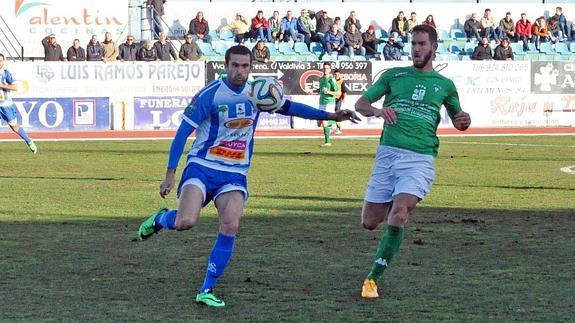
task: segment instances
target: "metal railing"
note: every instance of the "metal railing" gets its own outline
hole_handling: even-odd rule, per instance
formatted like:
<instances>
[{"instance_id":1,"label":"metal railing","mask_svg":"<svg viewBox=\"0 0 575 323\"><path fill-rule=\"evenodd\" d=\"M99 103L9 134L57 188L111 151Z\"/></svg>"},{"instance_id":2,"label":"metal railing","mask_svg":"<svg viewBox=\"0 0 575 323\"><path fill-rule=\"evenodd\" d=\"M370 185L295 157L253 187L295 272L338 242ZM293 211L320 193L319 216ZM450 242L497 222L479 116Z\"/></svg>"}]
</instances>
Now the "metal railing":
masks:
<instances>
[{"instance_id":1,"label":"metal railing","mask_svg":"<svg viewBox=\"0 0 575 323\"><path fill-rule=\"evenodd\" d=\"M157 10L153 7L148 8L144 1L144 3L138 7L141 8L141 34L143 35L148 32L152 35L152 39L159 38L158 30L163 30L164 25L166 28L167 26L168 34L177 35L174 31L164 20ZM176 37L169 38L167 39L176 40L180 46L183 44L182 40ZM179 49L171 42L169 42L172 47L176 50Z\"/></svg>"},{"instance_id":2,"label":"metal railing","mask_svg":"<svg viewBox=\"0 0 575 323\"><path fill-rule=\"evenodd\" d=\"M15 57L23 61L24 61L24 48L15 35L10 27L6 22L0 14L0 45L4 48L6 57L13 58Z\"/></svg>"}]
</instances>

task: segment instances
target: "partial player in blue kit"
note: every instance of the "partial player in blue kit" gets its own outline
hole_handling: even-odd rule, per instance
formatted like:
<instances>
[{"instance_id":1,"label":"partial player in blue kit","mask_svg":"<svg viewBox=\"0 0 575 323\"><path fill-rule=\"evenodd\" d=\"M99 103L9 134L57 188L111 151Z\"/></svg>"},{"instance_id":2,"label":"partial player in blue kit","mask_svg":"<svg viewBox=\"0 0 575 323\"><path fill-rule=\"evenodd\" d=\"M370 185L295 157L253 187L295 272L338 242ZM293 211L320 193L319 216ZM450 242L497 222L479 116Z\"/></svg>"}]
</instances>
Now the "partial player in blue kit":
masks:
<instances>
[{"instance_id":1,"label":"partial player in blue kit","mask_svg":"<svg viewBox=\"0 0 575 323\"><path fill-rule=\"evenodd\" d=\"M37 153L37 147L33 141L22 128L18 125L16 117L16 108L11 98L10 93L12 91L16 91L17 89L16 81L11 72L4 67L5 63L5 56L0 53L0 119L5 121L15 133L19 135L26 143L31 151L35 154Z\"/></svg>"},{"instance_id":2,"label":"partial player in blue kit","mask_svg":"<svg viewBox=\"0 0 575 323\"><path fill-rule=\"evenodd\" d=\"M199 91L182 115L183 120L171 145L167 169L164 181L160 185L160 195L165 198L175 186L175 173L180 158L184 150L187 138L195 131L196 137L188 155L186 167L183 172L177 190L179 205L177 210L162 209L142 223L137 235L142 241L163 229L183 231L190 229L196 224L202 208L213 200L218 212L220 225L216 240L210 255L204 281L196 297L196 302L220 308L226 304L212 293L218 279L223 273L232 255L240 220L243 213L244 204L248 197L247 178L254 145L254 134L260 112L254 108L247 95L250 86L246 85L251 68L251 52L247 47L238 45L230 48L225 55L226 76L212 82ZM319 110L303 104L287 100L277 113L316 120L359 121L357 115L348 109L333 113Z\"/></svg>"}]
</instances>

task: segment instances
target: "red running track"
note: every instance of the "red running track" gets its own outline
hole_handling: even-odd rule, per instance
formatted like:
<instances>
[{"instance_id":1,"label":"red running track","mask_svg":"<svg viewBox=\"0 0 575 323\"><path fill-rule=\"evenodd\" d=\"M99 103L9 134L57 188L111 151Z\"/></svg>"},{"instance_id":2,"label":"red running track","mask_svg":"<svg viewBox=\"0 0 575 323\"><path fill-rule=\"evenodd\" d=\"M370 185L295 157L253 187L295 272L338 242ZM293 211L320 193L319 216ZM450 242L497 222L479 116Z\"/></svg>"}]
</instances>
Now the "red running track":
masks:
<instances>
[{"instance_id":1,"label":"red running track","mask_svg":"<svg viewBox=\"0 0 575 323\"><path fill-rule=\"evenodd\" d=\"M86 139L131 139L154 138L172 138L175 134L175 130L152 130L148 131L140 130L127 131L111 130L104 131L79 131L57 132L35 132L29 133L30 137L37 139L47 140ZM461 132L455 129L438 129L438 135L517 135L560 134L571 134L575 135L575 127L553 127L550 128L471 128L464 132ZM324 135L320 129L302 130L291 130L256 130L256 137L292 137L315 136L320 137ZM381 130L376 129L344 129L344 137L349 136L380 136ZM11 132L0 132L0 140L5 140L20 139L17 135Z\"/></svg>"}]
</instances>

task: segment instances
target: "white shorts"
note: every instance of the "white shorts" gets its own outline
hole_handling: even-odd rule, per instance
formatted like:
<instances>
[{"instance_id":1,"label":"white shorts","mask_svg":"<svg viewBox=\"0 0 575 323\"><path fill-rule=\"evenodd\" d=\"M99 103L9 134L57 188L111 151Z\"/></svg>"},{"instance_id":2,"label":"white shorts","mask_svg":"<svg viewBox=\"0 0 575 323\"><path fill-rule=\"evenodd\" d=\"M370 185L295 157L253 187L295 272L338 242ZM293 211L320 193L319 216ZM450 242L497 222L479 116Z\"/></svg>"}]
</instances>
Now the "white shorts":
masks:
<instances>
[{"instance_id":1,"label":"white shorts","mask_svg":"<svg viewBox=\"0 0 575 323\"><path fill-rule=\"evenodd\" d=\"M365 201L375 203L384 203L391 202L395 196L401 193L405 193L410 194L422 199L430 192L435 173L433 161L433 156L393 147L380 145L377 151L375 164L369 181L367 187L364 199Z\"/></svg>"},{"instance_id":2,"label":"white shorts","mask_svg":"<svg viewBox=\"0 0 575 323\"><path fill-rule=\"evenodd\" d=\"M335 112L335 103L330 103L326 104L320 104L319 106L319 110L320 110L333 113Z\"/></svg>"}]
</instances>

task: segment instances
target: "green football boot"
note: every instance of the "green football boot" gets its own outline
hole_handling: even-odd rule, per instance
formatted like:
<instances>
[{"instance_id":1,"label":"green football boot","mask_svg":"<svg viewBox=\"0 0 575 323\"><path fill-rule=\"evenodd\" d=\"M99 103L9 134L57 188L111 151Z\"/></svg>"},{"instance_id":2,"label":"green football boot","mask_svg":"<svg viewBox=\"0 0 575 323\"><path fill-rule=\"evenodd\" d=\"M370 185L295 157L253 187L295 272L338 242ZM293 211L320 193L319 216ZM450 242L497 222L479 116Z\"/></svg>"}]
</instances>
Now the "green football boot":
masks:
<instances>
[{"instance_id":1,"label":"green football boot","mask_svg":"<svg viewBox=\"0 0 575 323\"><path fill-rule=\"evenodd\" d=\"M207 290L209 291L198 293L196 297L196 302L199 303L203 303L208 306L213 307L223 307L226 305L223 301L213 294L211 290Z\"/></svg>"},{"instance_id":2,"label":"green football boot","mask_svg":"<svg viewBox=\"0 0 575 323\"><path fill-rule=\"evenodd\" d=\"M138 232L138 238L141 240L145 240L149 238L151 236L159 231L155 226L155 219L157 215L167 212L169 210L166 208L162 208L159 210L144 221L140 226Z\"/></svg>"}]
</instances>

